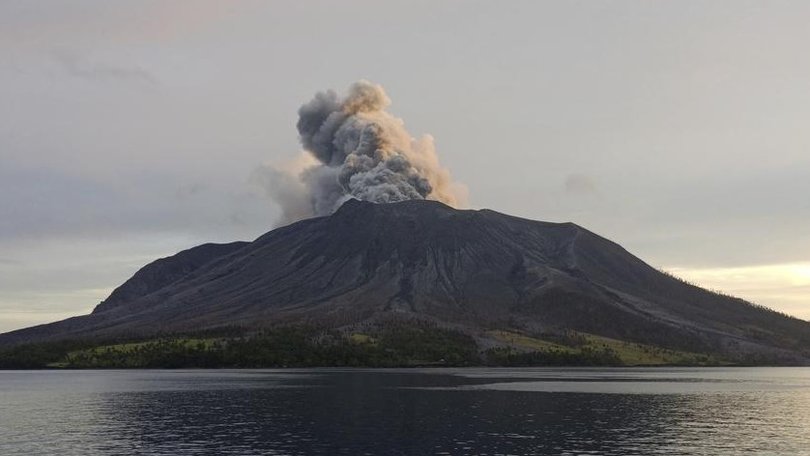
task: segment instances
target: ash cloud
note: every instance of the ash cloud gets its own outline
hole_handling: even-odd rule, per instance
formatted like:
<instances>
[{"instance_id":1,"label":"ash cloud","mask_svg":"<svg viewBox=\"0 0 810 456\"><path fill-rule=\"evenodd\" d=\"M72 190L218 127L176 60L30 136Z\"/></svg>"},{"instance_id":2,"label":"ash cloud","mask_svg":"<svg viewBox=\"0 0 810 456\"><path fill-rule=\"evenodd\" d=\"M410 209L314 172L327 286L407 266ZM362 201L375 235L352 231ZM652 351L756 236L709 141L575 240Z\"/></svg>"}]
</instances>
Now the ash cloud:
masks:
<instances>
[{"instance_id":1,"label":"ash cloud","mask_svg":"<svg viewBox=\"0 0 810 456\"><path fill-rule=\"evenodd\" d=\"M367 81L360 81L353 84L343 98L331 90L318 93L299 109L297 127L305 154L297 161L282 167L264 167L253 177L282 208L283 224L311 216L329 215L350 198L380 203L386 203L416 199L432 199L457 207L465 203L466 191L464 186L453 181L449 172L440 165L432 139L428 134L415 140L404 127L404 122L386 111L390 101L381 86Z\"/></svg>"},{"instance_id":2,"label":"ash cloud","mask_svg":"<svg viewBox=\"0 0 810 456\"><path fill-rule=\"evenodd\" d=\"M566 178L563 185L566 193L570 195L580 196L587 195L592 195L598 193L597 186L594 180L589 176L582 174L569 174Z\"/></svg>"}]
</instances>

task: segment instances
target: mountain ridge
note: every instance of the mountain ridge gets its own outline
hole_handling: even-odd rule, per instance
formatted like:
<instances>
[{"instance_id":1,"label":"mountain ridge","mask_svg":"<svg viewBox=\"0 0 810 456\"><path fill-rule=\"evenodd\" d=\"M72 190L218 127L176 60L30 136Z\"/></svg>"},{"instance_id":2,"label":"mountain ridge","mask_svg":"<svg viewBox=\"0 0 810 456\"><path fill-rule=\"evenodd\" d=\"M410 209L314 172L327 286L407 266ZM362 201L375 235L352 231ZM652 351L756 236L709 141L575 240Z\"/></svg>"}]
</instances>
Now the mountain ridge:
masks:
<instances>
[{"instance_id":1,"label":"mountain ridge","mask_svg":"<svg viewBox=\"0 0 810 456\"><path fill-rule=\"evenodd\" d=\"M704 290L656 270L619 245L573 223L540 222L487 210L457 210L438 202L422 200L380 204L349 200L330 216L307 219L271 231L248 243L206 244L148 264L118 288L89 315L0 335L0 344L87 337L141 336L230 326L251 329L301 322L337 328L366 324L388 318L426 320L480 335L493 328L541 334L569 330L664 347L733 356L754 354L788 358L805 364L810 356L810 324L740 300Z\"/></svg>"}]
</instances>

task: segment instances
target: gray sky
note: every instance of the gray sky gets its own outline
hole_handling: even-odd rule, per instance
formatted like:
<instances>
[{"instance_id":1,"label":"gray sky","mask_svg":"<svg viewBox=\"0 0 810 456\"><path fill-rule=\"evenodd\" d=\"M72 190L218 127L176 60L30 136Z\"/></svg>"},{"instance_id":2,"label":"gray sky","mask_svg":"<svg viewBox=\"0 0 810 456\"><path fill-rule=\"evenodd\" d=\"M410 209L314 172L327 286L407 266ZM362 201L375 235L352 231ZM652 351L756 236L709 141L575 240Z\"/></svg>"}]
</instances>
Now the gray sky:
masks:
<instances>
[{"instance_id":1,"label":"gray sky","mask_svg":"<svg viewBox=\"0 0 810 456\"><path fill-rule=\"evenodd\" d=\"M279 209L249 182L251 173L264 163L281 163L301 153L295 128L297 108L320 89L344 89L359 78L382 84L393 101L391 109L414 135L433 134L442 164L469 188L469 205L542 220L575 222L619 243L648 262L705 286L738 295L806 319L810 318L810 59L810 1L580 1L236 2L102 1L40 2L5 0L0 9L0 332L87 312L146 262L204 242L254 238L273 227Z\"/></svg>"}]
</instances>

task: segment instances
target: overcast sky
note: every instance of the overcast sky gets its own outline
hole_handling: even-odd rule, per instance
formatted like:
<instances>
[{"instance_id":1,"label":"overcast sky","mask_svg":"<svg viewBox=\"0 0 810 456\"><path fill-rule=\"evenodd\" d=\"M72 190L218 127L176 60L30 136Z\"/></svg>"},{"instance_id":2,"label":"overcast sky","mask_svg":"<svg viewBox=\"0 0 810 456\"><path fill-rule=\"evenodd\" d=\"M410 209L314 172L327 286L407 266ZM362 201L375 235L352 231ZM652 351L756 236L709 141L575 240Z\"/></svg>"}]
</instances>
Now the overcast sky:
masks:
<instances>
[{"instance_id":1,"label":"overcast sky","mask_svg":"<svg viewBox=\"0 0 810 456\"><path fill-rule=\"evenodd\" d=\"M572 221L617 242L647 262L705 286L728 292L810 320L810 8L810 1L577 1L237 2L105 1L42 2L5 0L0 9L0 332L86 313L144 264L203 242L252 239L274 227L280 210L251 182L250 175L263 164L283 162L300 153L295 126L297 108L321 89L344 89L359 78L382 84L393 101L390 109L414 135L433 134L441 161L469 190L469 205L547 221Z\"/></svg>"}]
</instances>

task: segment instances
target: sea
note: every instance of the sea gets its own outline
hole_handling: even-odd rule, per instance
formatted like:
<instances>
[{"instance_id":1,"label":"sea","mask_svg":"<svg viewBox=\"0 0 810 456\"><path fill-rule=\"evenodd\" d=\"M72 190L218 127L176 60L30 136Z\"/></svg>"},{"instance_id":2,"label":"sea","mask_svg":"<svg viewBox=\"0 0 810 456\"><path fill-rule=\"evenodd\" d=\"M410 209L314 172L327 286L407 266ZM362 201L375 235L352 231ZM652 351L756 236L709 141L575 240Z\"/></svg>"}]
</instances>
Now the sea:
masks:
<instances>
[{"instance_id":1,"label":"sea","mask_svg":"<svg viewBox=\"0 0 810 456\"><path fill-rule=\"evenodd\" d=\"M480 455L810 455L810 368L453 368L415 369L159 370L82 370L0 371L0 455Z\"/></svg>"}]
</instances>

